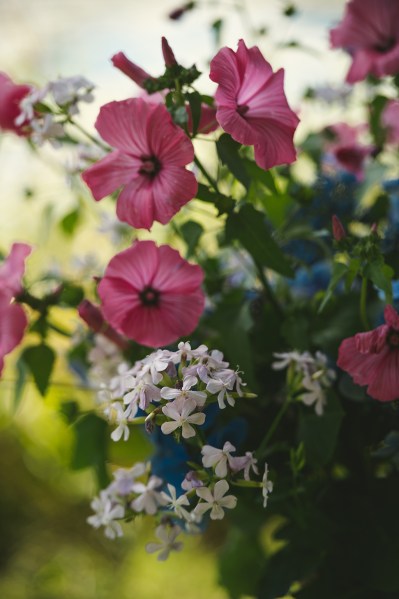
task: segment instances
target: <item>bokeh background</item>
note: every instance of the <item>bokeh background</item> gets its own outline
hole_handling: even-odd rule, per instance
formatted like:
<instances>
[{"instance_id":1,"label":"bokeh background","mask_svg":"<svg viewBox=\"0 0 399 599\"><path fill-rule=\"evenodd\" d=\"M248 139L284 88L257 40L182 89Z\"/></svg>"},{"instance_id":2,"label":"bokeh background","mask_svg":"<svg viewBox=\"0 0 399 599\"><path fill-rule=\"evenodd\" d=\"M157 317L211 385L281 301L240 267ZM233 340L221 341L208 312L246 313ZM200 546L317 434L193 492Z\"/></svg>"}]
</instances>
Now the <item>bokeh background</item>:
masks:
<instances>
[{"instance_id":1,"label":"bokeh background","mask_svg":"<svg viewBox=\"0 0 399 599\"><path fill-rule=\"evenodd\" d=\"M216 556L222 549L225 531L222 523L210 529L202 540L192 539L181 554L172 555L169 561L161 565L143 549L151 534L145 518L126 528L126 537L113 543L86 525L91 497L96 493L96 478L88 469L71 469L75 440L59 409L61 402L76 400L92 408L93 396L73 379L62 362L58 364L52 387L45 400L37 396L32 385L27 384L17 403L14 396L15 360L9 356L0 389L0 463L2 480L0 498L0 597L7 599L103 599L113 598L160 599L182 595L189 599L225 599L227 594L217 585ZM165 34L179 61L188 66L195 62L203 73L199 83L204 92L212 93L214 88L207 76L209 61L221 45L235 46L241 36L249 46L256 42L274 68L285 67L287 93L291 106L300 112L302 122L298 131L298 139L313 128L341 120L340 107L313 102L311 110L301 98L308 86L341 86L349 58L329 50L328 29L341 18L344 0L297 0L295 16L287 17L283 12L292 4L283 0L229 0L198 2L198 7L178 22L168 19L168 13L180 3L166 0L0 0L0 68L18 82L28 81L41 86L60 76L83 75L96 84L94 104L86 105L78 119L91 132L100 104L138 94L137 86L112 67L109 57L121 50L153 75L163 72L160 38ZM73 279L99 273L116 250L114 237L98 231L113 206L96 204L65 177L65 166L73 165L74 155L44 147L39 156L13 135L0 135L0 249L6 253L14 240L32 243L36 250L29 261L28 278L32 281L46 269L61 270ZM143 458L150 450L148 441L137 434L129 447L112 448L117 462L128 466L131 454ZM79 206L82 222L72 237L60 223ZM78 326L74 314L58 316L62 325L72 331ZM151 236L163 240L169 232L155 226ZM269 531L260 531L267 552ZM347 107L348 117L356 112L355 102Z\"/></svg>"}]
</instances>

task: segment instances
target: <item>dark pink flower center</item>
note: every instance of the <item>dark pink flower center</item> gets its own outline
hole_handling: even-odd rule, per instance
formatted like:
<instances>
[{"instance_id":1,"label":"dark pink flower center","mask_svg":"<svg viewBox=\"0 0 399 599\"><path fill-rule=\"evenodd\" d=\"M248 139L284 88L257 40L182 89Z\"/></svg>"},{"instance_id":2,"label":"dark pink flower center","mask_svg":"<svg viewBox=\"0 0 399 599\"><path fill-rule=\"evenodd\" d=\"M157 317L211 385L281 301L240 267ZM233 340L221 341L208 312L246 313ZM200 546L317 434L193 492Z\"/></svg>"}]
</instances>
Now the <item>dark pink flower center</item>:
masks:
<instances>
[{"instance_id":1,"label":"dark pink flower center","mask_svg":"<svg viewBox=\"0 0 399 599\"><path fill-rule=\"evenodd\" d=\"M387 335L386 339L388 346L392 349L399 349L399 332L394 329L390 329Z\"/></svg>"},{"instance_id":2,"label":"dark pink flower center","mask_svg":"<svg viewBox=\"0 0 399 599\"><path fill-rule=\"evenodd\" d=\"M157 306L159 303L160 296L160 292L156 290L150 286L146 286L139 294L140 299L143 305L146 306Z\"/></svg>"},{"instance_id":3,"label":"dark pink flower center","mask_svg":"<svg viewBox=\"0 0 399 599\"><path fill-rule=\"evenodd\" d=\"M154 156L142 156L140 157L142 164L139 170L139 174L145 175L151 179L155 178L155 177L161 170L162 166L159 160Z\"/></svg>"},{"instance_id":4,"label":"dark pink flower center","mask_svg":"<svg viewBox=\"0 0 399 599\"><path fill-rule=\"evenodd\" d=\"M395 46L396 42L395 38L391 37L374 46L375 50L380 53L384 53L388 52Z\"/></svg>"},{"instance_id":5,"label":"dark pink flower center","mask_svg":"<svg viewBox=\"0 0 399 599\"><path fill-rule=\"evenodd\" d=\"M238 104L237 107L237 111L241 116L245 115L248 111L249 110L249 106L245 105L242 105Z\"/></svg>"}]
</instances>

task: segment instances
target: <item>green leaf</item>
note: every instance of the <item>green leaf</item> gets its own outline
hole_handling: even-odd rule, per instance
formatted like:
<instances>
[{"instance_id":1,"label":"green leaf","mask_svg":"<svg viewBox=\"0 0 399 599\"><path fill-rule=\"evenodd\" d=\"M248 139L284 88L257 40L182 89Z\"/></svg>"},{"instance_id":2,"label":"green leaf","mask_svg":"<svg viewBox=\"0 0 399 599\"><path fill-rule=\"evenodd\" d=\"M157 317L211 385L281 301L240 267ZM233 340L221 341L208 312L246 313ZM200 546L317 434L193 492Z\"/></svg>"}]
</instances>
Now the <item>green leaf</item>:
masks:
<instances>
[{"instance_id":1,"label":"green leaf","mask_svg":"<svg viewBox=\"0 0 399 599\"><path fill-rule=\"evenodd\" d=\"M52 348L43 343L39 344L39 345L27 347L22 353L21 358L24 362L32 375L37 388L41 395L45 395L48 387L55 360L55 353Z\"/></svg>"},{"instance_id":2,"label":"green leaf","mask_svg":"<svg viewBox=\"0 0 399 599\"><path fill-rule=\"evenodd\" d=\"M333 393L328 393L327 402L323 415L319 416L314 413L309 413L310 408L301 413L299 425L299 439L304 445L306 460L310 463L316 466L323 466L330 460L334 452L340 428L344 413L339 402Z\"/></svg>"},{"instance_id":3,"label":"green leaf","mask_svg":"<svg viewBox=\"0 0 399 599\"><path fill-rule=\"evenodd\" d=\"M200 238L204 231L203 227L195 221L187 221L181 226L180 230L184 240L187 245L187 249L186 258L190 258L194 253L197 246L199 242Z\"/></svg>"},{"instance_id":4,"label":"green leaf","mask_svg":"<svg viewBox=\"0 0 399 599\"><path fill-rule=\"evenodd\" d=\"M248 190L251 182L250 178L246 169L246 166L244 161L239 154L240 144L232 139L230 135L224 133L218 140L216 143L217 152L221 162L227 166L232 174L236 177L237 180L241 182L244 187Z\"/></svg>"},{"instance_id":5,"label":"green leaf","mask_svg":"<svg viewBox=\"0 0 399 599\"><path fill-rule=\"evenodd\" d=\"M17 374L14 388L14 392L13 405L14 411L16 411L21 401L26 382L27 371L27 367L22 357L19 357L16 363L16 368Z\"/></svg>"},{"instance_id":6,"label":"green leaf","mask_svg":"<svg viewBox=\"0 0 399 599\"><path fill-rule=\"evenodd\" d=\"M248 159L243 159L246 170L251 178L256 180L262 183L271 193L279 196L280 192L276 185L273 175L271 171L266 171L259 167L255 162Z\"/></svg>"},{"instance_id":7,"label":"green leaf","mask_svg":"<svg viewBox=\"0 0 399 599\"><path fill-rule=\"evenodd\" d=\"M367 264L364 270L364 275L372 281L374 285L383 291L385 295L385 299L386 303L392 303L392 285L391 280L394 274L394 272L392 268L384 263L382 260L376 260L368 264Z\"/></svg>"},{"instance_id":8,"label":"green leaf","mask_svg":"<svg viewBox=\"0 0 399 599\"><path fill-rule=\"evenodd\" d=\"M294 273L289 260L277 244L273 239L266 222L264 214L256 209L250 204L243 205L238 213L230 213L226 223L226 236L229 241L237 239L251 255L256 263L260 265L271 269L287 277L293 277Z\"/></svg>"},{"instance_id":9,"label":"green leaf","mask_svg":"<svg viewBox=\"0 0 399 599\"><path fill-rule=\"evenodd\" d=\"M333 292L343 277L347 275L348 271L348 267L346 264L339 262L334 262L333 267L332 276L328 287L325 293L322 301L317 312L321 313L324 308L333 295Z\"/></svg>"},{"instance_id":10,"label":"green leaf","mask_svg":"<svg viewBox=\"0 0 399 599\"><path fill-rule=\"evenodd\" d=\"M83 289L79 286L71 283L64 283L59 299L60 303L66 305L70 307L77 307L84 298L84 293Z\"/></svg>"},{"instance_id":11,"label":"green leaf","mask_svg":"<svg viewBox=\"0 0 399 599\"><path fill-rule=\"evenodd\" d=\"M63 217L59 223L61 230L68 236L72 236L74 233L79 223L80 219L80 212L78 208L69 213Z\"/></svg>"},{"instance_id":12,"label":"green leaf","mask_svg":"<svg viewBox=\"0 0 399 599\"><path fill-rule=\"evenodd\" d=\"M79 405L77 401L73 400L68 400L70 401L65 401L61 403L59 410L60 413L70 425L75 422L79 414Z\"/></svg>"},{"instance_id":13,"label":"green leaf","mask_svg":"<svg viewBox=\"0 0 399 599\"><path fill-rule=\"evenodd\" d=\"M228 213L233 210L235 205L235 201L231 198L223 194L214 192L210 190L207 186L200 183L198 185L198 189L196 197L201 200L215 205L219 212L219 215L224 213Z\"/></svg>"},{"instance_id":14,"label":"green leaf","mask_svg":"<svg viewBox=\"0 0 399 599\"><path fill-rule=\"evenodd\" d=\"M106 469L106 450L109 432L107 423L93 413L89 413L84 415L75 422L72 427L75 437L75 442L71 459L71 468L77 470L89 467L93 467L97 474L100 487L104 487L108 484L109 480Z\"/></svg>"},{"instance_id":15,"label":"green leaf","mask_svg":"<svg viewBox=\"0 0 399 599\"><path fill-rule=\"evenodd\" d=\"M195 91L186 95L186 99L187 97L190 107L191 111L192 123L192 135L195 136L198 130L201 114L201 102L202 104L201 95Z\"/></svg>"},{"instance_id":16,"label":"green leaf","mask_svg":"<svg viewBox=\"0 0 399 599\"><path fill-rule=\"evenodd\" d=\"M227 588L230 599L238 599L244 595L256 596L257 592L258 583L264 561L264 557L258 541L253 535L246 534L245 531L241 531L236 528L231 528L225 545L219 555L219 583Z\"/></svg>"}]
</instances>

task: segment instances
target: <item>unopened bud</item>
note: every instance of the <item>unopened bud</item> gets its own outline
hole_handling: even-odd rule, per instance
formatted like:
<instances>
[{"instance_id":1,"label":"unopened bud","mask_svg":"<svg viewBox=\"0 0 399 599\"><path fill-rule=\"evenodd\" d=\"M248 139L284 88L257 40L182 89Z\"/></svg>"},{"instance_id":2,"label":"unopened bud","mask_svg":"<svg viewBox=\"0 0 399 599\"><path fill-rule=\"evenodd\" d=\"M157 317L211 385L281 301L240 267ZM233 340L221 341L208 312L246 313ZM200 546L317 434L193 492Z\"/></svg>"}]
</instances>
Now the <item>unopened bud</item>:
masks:
<instances>
[{"instance_id":1,"label":"unopened bud","mask_svg":"<svg viewBox=\"0 0 399 599\"><path fill-rule=\"evenodd\" d=\"M100 309L88 300L83 300L78 307L78 311L79 315L93 332L98 333L109 339L122 350L127 349L128 345L128 341L125 339L106 322Z\"/></svg>"},{"instance_id":2,"label":"unopened bud","mask_svg":"<svg viewBox=\"0 0 399 599\"><path fill-rule=\"evenodd\" d=\"M167 67L171 67L177 65L177 61L176 60L173 52L165 37L162 37L162 51L164 59L165 65Z\"/></svg>"},{"instance_id":3,"label":"unopened bud","mask_svg":"<svg viewBox=\"0 0 399 599\"><path fill-rule=\"evenodd\" d=\"M154 79L151 75L131 61L127 58L123 52L119 52L112 57L111 60L114 66L135 82L139 86L144 88L144 82L149 79Z\"/></svg>"},{"instance_id":4,"label":"unopened bud","mask_svg":"<svg viewBox=\"0 0 399 599\"><path fill-rule=\"evenodd\" d=\"M335 215L333 215L332 218L332 226L333 236L335 240L339 242L347 236L346 231L342 223L339 218Z\"/></svg>"},{"instance_id":5,"label":"unopened bud","mask_svg":"<svg viewBox=\"0 0 399 599\"><path fill-rule=\"evenodd\" d=\"M188 2L188 3L180 7L175 9L169 13L168 17L172 20L179 20L185 13L194 8L195 4L195 2Z\"/></svg>"}]
</instances>

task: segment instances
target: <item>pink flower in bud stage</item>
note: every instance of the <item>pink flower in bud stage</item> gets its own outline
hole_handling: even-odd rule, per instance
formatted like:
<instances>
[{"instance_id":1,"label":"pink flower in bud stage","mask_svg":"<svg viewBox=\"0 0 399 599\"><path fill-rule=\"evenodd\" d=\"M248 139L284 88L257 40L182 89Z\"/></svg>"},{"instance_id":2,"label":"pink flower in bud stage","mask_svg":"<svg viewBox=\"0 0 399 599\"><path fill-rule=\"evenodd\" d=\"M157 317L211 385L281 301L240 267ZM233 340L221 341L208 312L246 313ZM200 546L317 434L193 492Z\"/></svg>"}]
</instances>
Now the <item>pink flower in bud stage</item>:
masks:
<instances>
[{"instance_id":1,"label":"pink flower in bud stage","mask_svg":"<svg viewBox=\"0 0 399 599\"><path fill-rule=\"evenodd\" d=\"M81 319L85 321L89 328L96 333L99 333L111 341L122 350L126 350L129 345L128 341L124 338L105 321L100 309L89 301L85 299L78 305L78 313Z\"/></svg>"},{"instance_id":2,"label":"pink flower in bud stage","mask_svg":"<svg viewBox=\"0 0 399 599\"><path fill-rule=\"evenodd\" d=\"M393 144L399 144L399 100L391 100L387 102L387 103L382 112L381 118L381 122L383 126L386 130L386 139L388 143Z\"/></svg>"},{"instance_id":3,"label":"pink flower in bud stage","mask_svg":"<svg viewBox=\"0 0 399 599\"><path fill-rule=\"evenodd\" d=\"M237 53L226 47L221 49L211 62L210 79L219 84L215 96L217 111L217 119L222 128L231 135L233 139L242 144L254 146L256 163L263 169L269 169L276 165L291 163L295 160L296 154L293 142L293 136L299 121L298 117L289 107L284 92L283 85L284 73L282 69L273 74L272 68L262 55L258 47L247 48L243 40L239 40Z\"/></svg>"},{"instance_id":4,"label":"pink flower in bud stage","mask_svg":"<svg viewBox=\"0 0 399 599\"><path fill-rule=\"evenodd\" d=\"M113 56L112 56L111 60L114 66L117 68L128 77L134 81L139 87L143 87L144 82L149 79L153 79L153 77L140 67L128 59L123 52L119 52Z\"/></svg>"},{"instance_id":5,"label":"pink flower in bud stage","mask_svg":"<svg viewBox=\"0 0 399 599\"><path fill-rule=\"evenodd\" d=\"M347 82L352 83L363 80L370 74L380 78L386 75L394 75L399 72L399 2L395 0L351 0L346 6L345 14L341 23L329 33L332 47L345 49L352 56L352 63L346 77Z\"/></svg>"},{"instance_id":6,"label":"pink flower in bud stage","mask_svg":"<svg viewBox=\"0 0 399 599\"><path fill-rule=\"evenodd\" d=\"M177 62L172 49L169 44L166 38L162 36L161 40L162 48L162 53L164 58L165 66L167 67L171 67L177 65Z\"/></svg>"},{"instance_id":7,"label":"pink flower in bud stage","mask_svg":"<svg viewBox=\"0 0 399 599\"><path fill-rule=\"evenodd\" d=\"M334 214L332 217L332 226L333 236L335 240L339 242L347 236L345 228L339 218Z\"/></svg>"},{"instance_id":8,"label":"pink flower in bud stage","mask_svg":"<svg viewBox=\"0 0 399 599\"><path fill-rule=\"evenodd\" d=\"M0 72L0 129L12 131L18 135L26 135L26 122L16 126L15 121L21 113L20 103L22 99L30 93L32 89L30 85L23 84L21 85L14 84L10 78L5 74Z\"/></svg>"},{"instance_id":9,"label":"pink flower in bud stage","mask_svg":"<svg viewBox=\"0 0 399 599\"><path fill-rule=\"evenodd\" d=\"M362 180L364 176L364 165L366 158L374 153L375 147L372 145L364 145L358 142L358 138L359 134L366 129L364 125L355 126L351 126L345 123L338 123L327 128L334 136L334 140L328 144L328 151L331 153L339 167L353 174L358 180Z\"/></svg>"},{"instance_id":10,"label":"pink flower in bud stage","mask_svg":"<svg viewBox=\"0 0 399 599\"><path fill-rule=\"evenodd\" d=\"M24 311L22 307L16 303L12 303L13 298L22 291L22 285L21 280L23 276L25 268L25 260L31 251L31 247L23 243L15 243L12 247L9 255L0 267L0 376L4 365L4 356L12 351L22 340L27 324L27 319Z\"/></svg>"},{"instance_id":11,"label":"pink flower in bud stage","mask_svg":"<svg viewBox=\"0 0 399 599\"><path fill-rule=\"evenodd\" d=\"M152 347L164 346L175 341L181 336L190 334L196 327L204 307L204 295L200 287L203 279L203 271L199 266L190 264L180 256L178 252L165 245L157 247L153 241L136 241L132 246L112 258L98 287L98 292L102 301L102 311L107 321L119 332L141 344Z\"/></svg>"},{"instance_id":12,"label":"pink flower in bud stage","mask_svg":"<svg viewBox=\"0 0 399 599\"><path fill-rule=\"evenodd\" d=\"M115 150L84 171L82 177L91 190L96 201L100 200L123 186L117 202L117 215L119 219L137 228L150 228L155 220L165 225L178 212L180 208L195 196L197 191L197 182L193 173L185 169L186 165L194 160L194 152L192 143L182 130L174 124L168 111L163 105L150 103L139 98L105 104L101 109L96 122L96 128L100 134Z\"/></svg>"},{"instance_id":13,"label":"pink flower in bud stage","mask_svg":"<svg viewBox=\"0 0 399 599\"><path fill-rule=\"evenodd\" d=\"M370 396L380 401L392 401L399 398L399 316L392 306L386 305L384 312L385 323L370 332L359 333L354 336L344 340L339 347L339 354L337 365L352 376L355 383L362 386L367 385L367 391Z\"/></svg>"}]
</instances>

